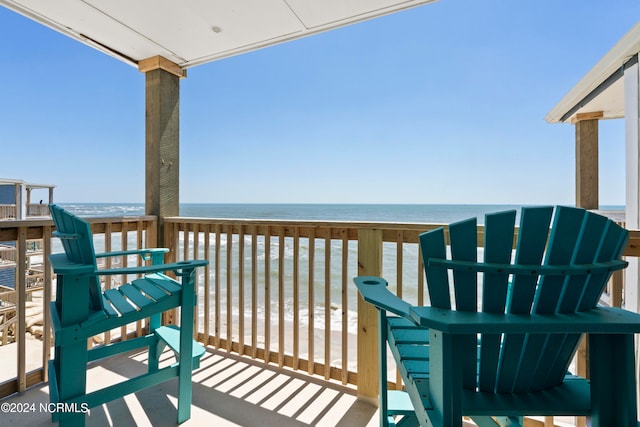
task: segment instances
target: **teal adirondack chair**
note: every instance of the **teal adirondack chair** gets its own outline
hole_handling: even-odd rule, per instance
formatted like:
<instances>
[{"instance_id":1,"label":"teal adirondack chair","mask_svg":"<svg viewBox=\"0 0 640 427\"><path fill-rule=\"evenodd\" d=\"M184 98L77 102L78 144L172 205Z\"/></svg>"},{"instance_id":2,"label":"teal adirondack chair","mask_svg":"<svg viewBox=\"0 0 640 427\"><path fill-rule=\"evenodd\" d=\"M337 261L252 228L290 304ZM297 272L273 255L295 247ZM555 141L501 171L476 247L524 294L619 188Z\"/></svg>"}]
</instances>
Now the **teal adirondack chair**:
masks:
<instances>
[{"instance_id":1,"label":"teal adirondack chair","mask_svg":"<svg viewBox=\"0 0 640 427\"><path fill-rule=\"evenodd\" d=\"M636 426L636 374L634 370L634 333L640 332L640 315L616 308L598 307L599 299L612 272L626 267L627 263L619 258L628 241L628 232L604 217L581 209L557 207L533 207L522 209L514 258L512 253L516 212L510 211L487 215L485 220L483 261L478 261L476 218L449 225L450 255L445 242L445 230L441 228L421 234L420 239L431 306L412 306L389 291L385 279L377 277L356 277L355 282L363 299L379 308L380 336L380 403L381 425L462 426L462 416L469 416L480 426L519 426L526 415L570 415L591 417L592 426ZM568 368L584 333L589 336L589 380L570 374ZM387 390L386 342L390 347L407 391ZM477 277L482 276L480 292Z\"/></svg>"},{"instance_id":2,"label":"teal adirondack chair","mask_svg":"<svg viewBox=\"0 0 640 427\"><path fill-rule=\"evenodd\" d=\"M195 260L162 265L166 249L146 249L95 255L90 224L54 204L49 207L56 229L52 236L60 238L65 252L51 255L50 260L57 277L56 298L51 304L51 316L54 335L55 356L49 363L49 385L51 402L61 409L53 413L53 421L59 421L60 426L85 426L85 410L177 377L178 381L178 399L177 422L181 423L190 418L192 394L192 370L198 367L205 348L193 340L193 322L195 298L194 283L195 268L206 265L207 261ZM146 347L149 353L147 373L87 394L86 385L87 362ZM88 349L87 340L94 335L120 327L149 317L149 333L145 336ZM95 258L136 254L153 264L139 267L99 270ZM140 275L138 279L113 289L102 291L99 276L122 275ZM160 326L161 312L180 307L180 329L173 326ZM159 356L167 345L174 351L177 362L159 369ZM174 271L180 282L162 273Z\"/></svg>"}]
</instances>

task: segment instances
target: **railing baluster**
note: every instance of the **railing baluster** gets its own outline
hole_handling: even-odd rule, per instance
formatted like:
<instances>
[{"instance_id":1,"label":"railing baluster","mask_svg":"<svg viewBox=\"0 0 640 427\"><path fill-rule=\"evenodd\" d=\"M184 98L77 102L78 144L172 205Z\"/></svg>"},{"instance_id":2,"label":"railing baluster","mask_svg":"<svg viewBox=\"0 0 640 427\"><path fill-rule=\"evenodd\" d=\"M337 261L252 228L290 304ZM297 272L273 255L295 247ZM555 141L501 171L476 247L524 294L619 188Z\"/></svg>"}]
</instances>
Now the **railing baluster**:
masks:
<instances>
[{"instance_id":1,"label":"railing baluster","mask_svg":"<svg viewBox=\"0 0 640 427\"><path fill-rule=\"evenodd\" d=\"M417 278L417 297L418 301L417 301L416 305L425 305L426 303L424 299L425 295L424 288L424 266L422 258L421 251L420 247L418 245L418 255Z\"/></svg>"},{"instance_id":2,"label":"railing baluster","mask_svg":"<svg viewBox=\"0 0 640 427\"><path fill-rule=\"evenodd\" d=\"M204 307L203 328L203 341L208 343L210 332L210 324L209 320L211 315L210 310L210 264L207 264L204 269L204 278L203 303ZM204 257L209 258L210 250L210 226L206 224L203 230L204 234L204 247L203 249Z\"/></svg>"},{"instance_id":3,"label":"railing baluster","mask_svg":"<svg viewBox=\"0 0 640 427\"><path fill-rule=\"evenodd\" d=\"M105 223L104 242L104 251L107 253L112 251L112 224L109 220ZM104 286L106 290L111 289L113 277L111 276L105 276L104 280L105 282ZM105 331L103 339L105 344L111 343L111 331ZM105 269L112 269L112 257L105 257ZM90 341L91 345L93 342L93 338Z\"/></svg>"},{"instance_id":4,"label":"railing baluster","mask_svg":"<svg viewBox=\"0 0 640 427\"><path fill-rule=\"evenodd\" d=\"M232 283L233 275L231 274L232 270L232 258L233 236L232 231L233 225L229 224L227 227L227 256L226 261L227 287L226 291L227 305L226 312L227 310L227 327L226 340L227 338L226 347L227 351L232 351L233 335L232 327L233 321L232 317L233 311L233 297Z\"/></svg>"},{"instance_id":5,"label":"railing baluster","mask_svg":"<svg viewBox=\"0 0 640 427\"><path fill-rule=\"evenodd\" d=\"M16 341L18 345L17 359L18 392L21 393L25 391L27 387L26 378L26 302L27 295L26 290L26 265L27 261L26 254L26 247L27 227L19 227L18 232L18 239L16 245L16 250L18 251L16 272L17 314L18 321Z\"/></svg>"},{"instance_id":6,"label":"railing baluster","mask_svg":"<svg viewBox=\"0 0 640 427\"><path fill-rule=\"evenodd\" d=\"M128 250L128 237L127 228L125 224L121 224L121 250L124 251ZM120 339L123 341L128 339L127 325L123 325L121 328ZM126 256L122 256L122 268L128 268L128 256L124 255ZM124 273L121 277L121 284L124 284L128 282L128 277Z\"/></svg>"},{"instance_id":7,"label":"railing baluster","mask_svg":"<svg viewBox=\"0 0 640 427\"><path fill-rule=\"evenodd\" d=\"M324 272L325 280L324 287L325 311L324 309L325 317L324 355L324 376L327 381L330 377L331 347L331 242L330 229L324 241L324 249L325 253Z\"/></svg>"},{"instance_id":8,"label":"railing baluster","mask_svg":"<svg viewBox=\"0 0 640 427\"><path fill-rule=\"evenodd\" d=\"M215 280L214 278L215 296L214 321L215 339L215 345L216 349L219 349L221 345L220 338L221 331L220 324L220 320L221 298L220 294L221 284L220 260L221 256L220 246L221 242L221 224L215 224L215 259L214 263L215 267Z\"/></svg>"},{"instance_id":9,"label":"railing baluster","mask_svg":"<svg viewBox=\"0 0 640 427\"><path fill-rule=\"evenodd\" d=\"M199 253L199 242L200 228L199 224L193 224L193 244L192 257L189 259L199 259L198 251ZM193 330L194 338L198 338L198 331L200 319L200 311L199 306L197 303L194 309L194 321ZM194 286L196 301L200 301L201 295L200 296L199 276L197 273L194 278Z\"/></svg>"},{"instance_id":10,"label":"railing baluster","mask_svg":"<svg viewBox=\"0 0 640 427\"><path fill-rule=\"evenodd\" d=\"M404 261L403 250L403 244L404 234L402 230L398 230L396 234L396 272L397 276L396 280L397 284L397 288L396 292L399 298L403 298L403 265ZM402 380L401 375L398 369L396 369L396 389L401 389L402 384Z\"/></svg>"},{"instance_id":11,"label":"railing baluster","mask_svg":"<svg viewBox=\"0 0 640 427\"><path fill-rule=\"evenodd\" d=\"M244 286L244 251L245 247L244 236L244 226L240 224L239 229L238 256L238 306L239 314L238 327L239 335L238 339L239 345L239 354L244 356L245 328L245 324L244 320L245 314L244 301L245 297Z\"/></svg>"},{"instance_id":12,"label":"railing baluster","mask_svg":"<svg viewBox=\"0 0 640 427\"><path fill-rule=\"evenodd\" d=\"M43 350L42 355L43 381L48 381L48 361L51 355L51 347L52 343L50 331L51 330L50 309L50 303L52 299L52 270L49 259L51 252L51 238L52 226L43 226L43 263L42 265L44 274L43 303Z\"/></svg>"},{"instance_id":13,"label":"railing baluster","mask_svg":"<svg viewBox=\"0 0 640 427\"><path fill-rule=\"evenodd\" d=\"M267 225L264 238L265 240L264 249L265 253L264 276L264 297L265 301L264 305L265 317L264 329L265 339L265 355L264 359L266 364L270 362L270 355L271 321L270 290L270 270L271 258L270 254L271 248L271 242L270 227Z\"/></svg>"},{"instance_id":14,"label":"railing baluster","mask_svg":"<svg viewBox=\"0 0 640 427\"><path fill-rule=\"evenodd\" d=\"M315 329L314 325L315 321L314 283L315 281L314 277L315 263L315 230L312 226L309 230L309 236L308 275L308 338L307 342L308 346L308 374L314 374L314 362L315 358L314 353Z\"/></svg>"},{"instance_id":15,"label":"railing baluster","mask_svg":"<svg viewBox=\"0 0 640 427\"><path fill-rule=\"evenodd\" d=\"M143 230L142 221L137 221L136 226L136 247L139 248L143 247L144 242L143 237ZM148 331L148 327L143 328L143 320L136 321L137 331L137 336L142 336ZM142 266L144 262L141 257L138 256L136 260L136 266Z\"/></svg>"},{"instance_id":16,"label":"railing baluster","mask_svg":"<svg viewBox=\"0 0 640 427\"><path fill-rule=\"evenodd\" d=\"M278 230L278 311L278 346L279 350L278 357L278 363L279 367L284 367L285 342L285 310L284 289L285 279L284 275L285 271L285 265L284 261L285 251L284 227L279 227Z\"/></svg>"},{"instance_id":17,"label":"railing baluster","mask_svg":"<svg viewBox=\"0 0 640 427\"><path fill-rule=\"evenodd\" d=\"M257 358L257 338L258 334L257 327L258 291L258 258L257 251L258 229L257 225L252 226L251 247L251 275L252 297L252 323L251 332L252 358Z\"/></svg>"},{"instance_id":18,"label":"railing baluster","mask_svg":"<svg viewBox=\"0 0 640 427\"><path fill-rule=\"evenodd\" d=\"M293 246L293 369L295 370L299 369L299 355L300 325L300 291L299 287L300 249L300 229L297 225L294 229Z\"/></svg>"},{"instance_id":19,"label":"railing baluster","mask_svg":"<svg viewBox=\"0 0 640 427\"><path fill-rule=\"evenodd\" d=\"M348 351L349 347L348 316L348 284L350 280L348 276L349 246L348 234L347 230L343 228L341 231L341 240L342 244L341 257L341 295L342 309L341 316L342 326L341 343L342 347L341 360L341 378L342 384L348 384Z\"/></svg>"}]
</instances>

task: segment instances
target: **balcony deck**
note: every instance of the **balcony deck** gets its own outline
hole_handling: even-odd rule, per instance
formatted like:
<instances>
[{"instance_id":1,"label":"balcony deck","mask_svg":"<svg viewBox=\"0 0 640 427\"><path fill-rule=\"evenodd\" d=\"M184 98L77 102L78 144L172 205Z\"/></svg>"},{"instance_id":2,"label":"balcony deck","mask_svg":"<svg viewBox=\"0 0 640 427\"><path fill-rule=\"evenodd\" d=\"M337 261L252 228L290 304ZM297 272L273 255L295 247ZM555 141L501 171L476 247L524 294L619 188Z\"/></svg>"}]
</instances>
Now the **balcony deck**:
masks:
<instances>
[{"instance_id":1,"label":"balcony deck","mask_svg":"<svg viewBox=\"0 0 640 427\"><path fill-rule=\"evenodd\" d=\"M261 361L235 355L209 347L198 370L194 371L192 418L182 426L286 426L373 426L378 424L377 407L357 398L355 387L343 385L334 381L326 381L317 377L267 364ZM171 381L163 384L92 409L87 419L87 426L175 426L177 381ZM42 384L5 400L3 404L33 404L35 410L28 413L13 413L2 410L2 424L17 427L48 427L52 426L50 414L40 408L40 404L49 404L48 385ZM109 384L117 379L141 372L146 368L146 357L144 353L130 353L127 357L121 356L94 363L89 370L89 388L97 388ZM170 352L165 352L163 359L165 363L175 360Z\"/></svg>"}]
</instances>

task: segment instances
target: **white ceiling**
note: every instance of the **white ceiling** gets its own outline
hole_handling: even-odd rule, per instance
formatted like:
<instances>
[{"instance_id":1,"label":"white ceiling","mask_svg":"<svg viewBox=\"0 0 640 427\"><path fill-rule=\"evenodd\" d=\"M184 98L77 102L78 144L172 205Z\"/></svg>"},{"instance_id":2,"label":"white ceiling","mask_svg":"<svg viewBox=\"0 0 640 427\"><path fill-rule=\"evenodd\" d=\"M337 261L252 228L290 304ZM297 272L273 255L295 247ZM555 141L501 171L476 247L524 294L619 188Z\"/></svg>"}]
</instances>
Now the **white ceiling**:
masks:
<instances>
[{"instance_id":1,"label":"white ceiling","mask_svg":"<svg viewBox=\"0 0 640 427\"><path fill-rule=\"evenodd\" d=\"M173 0L0 0L0 4L38 22L133 65L144 59L160 55L185 68L265 47L431 2L435 0Z\"/></svg>"},{"instance_id":2,"label":"white ceiling","mask_svg":"<svg viewBox=\"0 0 640 427\"><path fill-rule=\"evenodd\" d=\"M625 117L624 80L622 76L622 70L625 63L640 52L640 21L571 89L545 117L548 123L569 122L575 121L578 114L587 114L597 112L602 112L602 118L608 119Z\"/></svg>"}]
</instances>

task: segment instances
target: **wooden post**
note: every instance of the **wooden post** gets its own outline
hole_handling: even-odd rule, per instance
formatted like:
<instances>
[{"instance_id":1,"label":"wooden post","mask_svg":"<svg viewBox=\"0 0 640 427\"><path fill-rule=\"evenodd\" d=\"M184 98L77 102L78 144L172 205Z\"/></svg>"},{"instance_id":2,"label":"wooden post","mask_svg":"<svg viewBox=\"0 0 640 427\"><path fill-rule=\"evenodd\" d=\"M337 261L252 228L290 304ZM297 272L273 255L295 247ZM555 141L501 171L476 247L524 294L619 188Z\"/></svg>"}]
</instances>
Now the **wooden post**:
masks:
<instances>
[{"instance_id":1,"label":"wooden post","mask_svg":"<svg viewBox=\"0 0 640 427\"><path fill-rule=\"evenodd\" d=\"M179 215L179 104L180 78L185 76L184 72L179 66L164 58L157 56L139 62L139 71L146 73L146 135L145 214L158 216L158 225L157 242L164 243L164 217Z\"/></svg>"},{"instance_id":2,"label":"wooden post","mask_svg":"<svg viewBox=\"0 0 640 427\"><path fill-rule=\"evenodd\" d=\"M576 114L575 123L576 171L576 206L587 209L599 209L598 184L598 120L604 117L602 112ZM586 336L581 342L577 352L576 363L577 374L589 379L589 362L588 341ZM576 417L576 427L586 427L586 417Z\"/></svg>"},{"instance_id":3,"label":"wooden post","mask_svg":"<svg viewBox=\"0 0 640 427\"><path fill-rule=\"evenodd\" d=\"M160 245L165 245L165 235L164 218L179 215L179 106L180 78L185 76L184 71L176 64L160 56L156 56L139 62L139 70L146 74L146 123L145 198L145 214L158 216L156 234L156 240ZM176 318L176 312L174 310L163 314L163 324L175 324ZM169 252L167 262L176 261L176 250Z\"/></svg>"},{"instance_id":4,"label":"wooden post","mask_svg":"<svg viewBox=\"0 0 640 427\"><path fill-rule=\"evenodd\" d=\"M358 332L357 339L358 343L357 358L358 368L357 393L359 398L363 398L372 401L377 401L379 385L378 360L378 315L375 307L365 302L359 294L358 299ZM358 234L358 276L382 276L382 230L372 229L359 229Z\"/></svg>"},{"instance_id":5,"label":"wooden post","mask_svg":"<svg viewBox=\"0 0 640 427\"><path fill-rule=\"evenodd\" d=\"M602 112L577 114L575 125L576 161L576 206L588 209L598 209L599 205L598 194L598 120L604 116Z\"/></svg>"}]
</instances>

